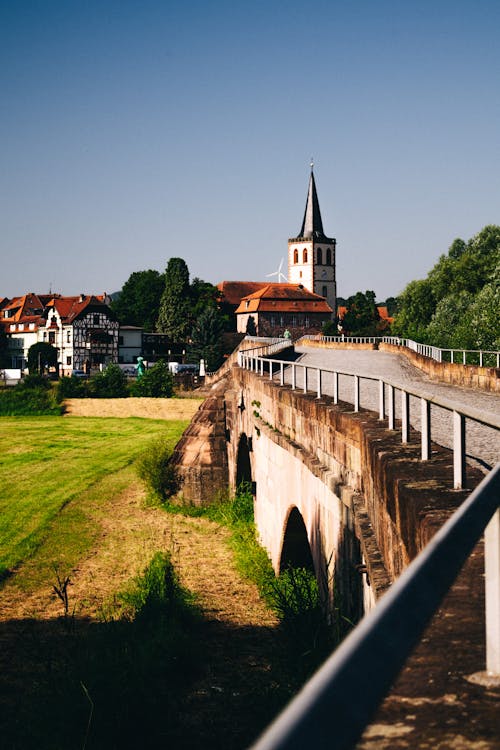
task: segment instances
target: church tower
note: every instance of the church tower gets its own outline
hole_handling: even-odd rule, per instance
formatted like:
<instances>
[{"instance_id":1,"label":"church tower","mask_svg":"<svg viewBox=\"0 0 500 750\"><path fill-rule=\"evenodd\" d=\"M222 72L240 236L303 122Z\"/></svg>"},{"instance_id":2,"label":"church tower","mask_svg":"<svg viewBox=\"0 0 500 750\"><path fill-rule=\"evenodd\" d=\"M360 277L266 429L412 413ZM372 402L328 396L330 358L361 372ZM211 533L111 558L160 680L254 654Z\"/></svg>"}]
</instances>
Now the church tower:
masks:
<instances>
[{"instance_id":1,"label":"church tower","mask_svg":"<svg viewBox=\"0 0 500 750\"><path fill-rule=\"evenodd\" d=\"M313 166L311 163L311 172L304 216L299 236L288 240L288 282L294 284L301 284L310 291L325 298L336 315L336 239L328 237L324 234L321 216L314 178Z\"/></svg>"}]
</instances>

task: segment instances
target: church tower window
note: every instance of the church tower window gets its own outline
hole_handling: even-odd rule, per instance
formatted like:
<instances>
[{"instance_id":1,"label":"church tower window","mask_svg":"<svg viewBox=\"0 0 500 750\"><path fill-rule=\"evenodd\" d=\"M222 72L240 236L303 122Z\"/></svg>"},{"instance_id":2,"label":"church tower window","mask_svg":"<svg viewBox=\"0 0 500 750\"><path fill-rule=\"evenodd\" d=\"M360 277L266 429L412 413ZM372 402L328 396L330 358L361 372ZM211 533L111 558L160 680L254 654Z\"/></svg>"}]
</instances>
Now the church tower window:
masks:
<instances>
[{"instance_id":1,"label":"church tower window","mask_svg":"<svg viewBox=\"0 0 500 750\"><path fill-rule=\"evenodd\" d=\"M298 262L298 249L294 249L294 264L297 264Z\"/></svg>"},{"instance_id":2,"label":"church tower window","mask_svg":"<svg viewBox=\"0 0 500 750\"><path fill-rule=\"evenodd\" d=\"M304 264L307 263L308 259L308 254L307 249L304 249L303 252L303 262Z\"/></svg>"},{"instance_id":3,"label":"church tower window","mask_svg":"<svg viewBox=\"0 0 500 750\"><path fill-rule=\"evenodd\" d=\"M323 265L323 255L322 248L318 248L317 251L317 264L319 265Z\"/></svg>"},{"instance_id":4,"label":"church tower window","mask_svg":"<svg viewBox=\"0 0 500 750\"><path fill-rule=\"evenodd\" d=\"M331 265L332 261L331 254L331 250L332 249L328 248L326 250L326 265Z\"/></svg>"}]
</instances>

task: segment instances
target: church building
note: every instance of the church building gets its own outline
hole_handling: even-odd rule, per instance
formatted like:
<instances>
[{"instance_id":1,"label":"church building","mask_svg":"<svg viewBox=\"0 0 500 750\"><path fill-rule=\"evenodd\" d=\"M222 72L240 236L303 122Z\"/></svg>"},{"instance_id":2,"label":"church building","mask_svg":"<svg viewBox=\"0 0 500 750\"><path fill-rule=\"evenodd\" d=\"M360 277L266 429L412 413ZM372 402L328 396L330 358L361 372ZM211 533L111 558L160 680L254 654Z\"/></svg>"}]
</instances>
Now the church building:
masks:
<instances>
[{"instance_id":1,"label":"church building","mask_svg":"<svg viewBox=\"0 0 500 750\"><path fill-rule=\"evenodd\" d=\"M298 236L288 240L288 283L301 284L310 291L325 298L332 310L336 311L336 239L328 237L324 234L322 221L312 165L311 170L306 205L301 229Z\"/></svg>"},{"instance_id":2,"label":"church building","mask_svg":"<svg viewBox=\"0 0 500 750\"><path fill-rule=\"evenodd\" d=\"M294 338L307 333L317 333L321 331L323 323L332 320L336 306L336 283L335 262L336 240L325 235L323 227L312 166L304 215L299 235L288 240L288 283L260 283L260 288L242 297L236 310L237 330L242 333L251 331L263 336L281 336L287 328ZM231 285L239 282L223 282L228 293Z\"/></svg>"}]
</instances>

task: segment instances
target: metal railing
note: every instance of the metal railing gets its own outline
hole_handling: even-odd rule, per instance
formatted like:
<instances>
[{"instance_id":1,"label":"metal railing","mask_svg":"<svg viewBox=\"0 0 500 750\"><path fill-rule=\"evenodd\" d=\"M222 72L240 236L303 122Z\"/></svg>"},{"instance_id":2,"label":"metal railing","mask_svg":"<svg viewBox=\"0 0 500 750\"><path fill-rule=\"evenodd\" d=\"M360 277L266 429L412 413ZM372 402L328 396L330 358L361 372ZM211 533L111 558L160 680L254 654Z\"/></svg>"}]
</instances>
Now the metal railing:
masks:
<instances>
[{"instance_id":1,"label":"metal railing","mask_svg":"<svg viewBox=\"0 0 500 750\"><path fill-rule=\"evenodd\" d=\"M269 374L269 379L273 380L276 375L281 386L285 386L285 370L290 371L290 383L292 390L299 388L305 393L311 391L315 393L318 399L325 395L323 386L326 375L331 379L333 388L332 398L335 405L339 402L339 376L351 379L351 395L346 402L353 405L354 412L359 412L361 407L361 383L365 381L378 383L378 411L380 420L387 420L388 430L396 429L396 392L400 393L400 426L402 443L408 443L410 438L410 396L418 398L420 405L421 460L426 461L431 458L432 413L431 405L438 406L452 414L453 424L453 485L455 489L464 488L466 480L466 456L465 423L466 419L496 430L500 430L500 414L486 418L480 411L471 407L457 407L452 401L440 396L428 395L418 390L402 386L386 379L364 375L359 375L335 369L321 368L302 363L285 361L261 356L253 350L239 352L239 365L264 377L265 369Z\"/></svg>"},{"instance_id":2,"label":"metal railing","mask_svg":"<svg viewBox=\"0 0 500 750\"><path fill-rule=\"evenodd\" d=\"M443 362L484 366L500 368L500 352L493 350L473 350L442 348L417 342L410 339L388 336L376 337L332 336L324 336L320 334L310 336L306 334L294 343L298 345L309 340L323 341L329 343L373 344L386 343L404 347L438 362Z\"/></svg>"},{"instance_id":3,"label":"metal railing","mask_svg":"<svg viewBox=\"0 0 500 750\"><path fill-rule=\"evenodd\" d=\"M495 468L436 534L418 557L414 560L371 612L364 618L263 735L253 746L253 750L301 750L305 748L347 750L353 748L395 679L485 529L486 559L486 619L494 622L487 633L487 672L500 676L500 629L498 618L500 607L500 583L498 575L498 561L500 541L500 463ZM488 581L488 559L493 570Z\"/></svg>"}]
</instances>

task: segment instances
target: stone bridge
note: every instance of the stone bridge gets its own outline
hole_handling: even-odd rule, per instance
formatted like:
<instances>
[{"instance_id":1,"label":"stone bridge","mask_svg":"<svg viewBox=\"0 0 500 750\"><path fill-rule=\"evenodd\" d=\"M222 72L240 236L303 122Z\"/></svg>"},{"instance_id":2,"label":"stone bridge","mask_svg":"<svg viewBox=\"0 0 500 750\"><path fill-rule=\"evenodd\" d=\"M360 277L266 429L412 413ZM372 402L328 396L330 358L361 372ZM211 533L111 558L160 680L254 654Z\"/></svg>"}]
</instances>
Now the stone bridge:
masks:
<instances>
[{"instance_id":1,"label":"stone bridge","mask_svg":"<svg viewBox=\"0 0 500 750\"><path fill-rule=\"evenodd\" d=\"M174 458L183 480L183 496L195 503L210 502L218 491L238 486L241 481L251 482L255 500L255 519L261 542L267 550L277 573L289 564L313 568L327 600L340 599L344 614L355 622L370 609L477 484L484 474L483 466L499 458L498 433L474 436L474 460L467 470L467 489L453 489L453 454L446 445L447 424L443 423L443 439L431 445L431 461L421 461L419 434L410 426L409 441L402 444L400 431L387 429L370 400L369 388L363 395L361 408L355 412L352 405L338 398L336 404L326 387L319 398L314 390L292 387L267 371L262 375L233 364L221 380L213 385L206 401L178 444ZM477 660L481 663L482 622L471 627L471 617L481 620L482 588L470 583L482 578L482 559L479 553L469 565L469 589L463 588L455 606L465 629L460 636L468 640L473 631ZM399 355L376 352L361 353L367 360L362 366L358 350L350 364L358 371L364 366L372 374L384 359L399 370L403 381L415 376L428 391L445 387L430 381ZM456 399L476 399L475 405L486 414L498 413L498 395L461 389ZM318 357L340 356L307 348L288 354L290 360L309 361L312 367L319 366ZM342 368L349 370L349 354L342 352ZM480 457L484 447L486 459Z\"/></svg>"}]
</instances>

